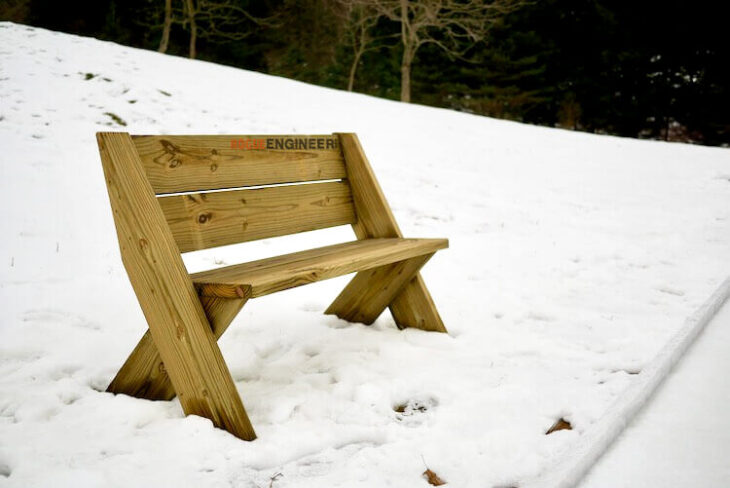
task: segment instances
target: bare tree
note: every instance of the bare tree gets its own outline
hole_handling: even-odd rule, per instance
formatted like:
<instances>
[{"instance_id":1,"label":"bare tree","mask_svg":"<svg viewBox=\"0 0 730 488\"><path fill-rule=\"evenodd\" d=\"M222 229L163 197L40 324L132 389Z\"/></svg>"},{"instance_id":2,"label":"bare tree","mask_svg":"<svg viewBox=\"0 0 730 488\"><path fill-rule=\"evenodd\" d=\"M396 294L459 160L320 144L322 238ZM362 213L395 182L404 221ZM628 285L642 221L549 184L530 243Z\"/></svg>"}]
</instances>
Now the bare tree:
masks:
<instances>
[{"instance_id":1,"label":"bare tree","mask_svg":"<svg viewBox=\"0 0 730 488\"><path fill-rule=\"evenodd\" d=\"M503 16L525 4L528 0L352 0L377 11L379 15L400 24L400 38L403 49L401 61L401 101L411 102L411 73L413 61L419 48L426 44L434 44L452 57L463 58L469 49L477 42L483 39L491 26Z\"/></svg>"},{"instance_id":2,"label":"bare tree","mask_svg":"<svg viewBox=\"0 0 730 488\"><path fill-rule=\"evenodd\" d=\"M183 15L184 13L183 27L187 27L190 31L189 44L189 58L195 59L197 55L197 17L200 7L200 1L196 4L195 0L184 0Z\"/></svg>"},{"instance_id":3,"label":"bare tree","mask_svg":"<svg viewBox=\"0 0 730 488\"><path fill-rule=\"evenodd\" d=\"M163 25L163 30L158 52L162 53L166 53L169 43L170 33L173 21L172 6L172 0L165 0L164 18Z\"/></svg>"},{"instance_id":4,"label":"bare tree","mask_svg":"<svg viewBox=\"0 0 730 488\"><path fill-rule=\"evenodd\" d=\"M252 25L266 25L273 26L273 18L259 18L252 15L235 0L183 0L181 12L173 10L172 14L173 18L179 17L184 28L190 32L189 47L189 57L194 59L197 55L197 42L199 38L206 38L220 42L241 40L249 36L252 31Z\"/></svg>"},{"instance_id":5,"label":"bare tree","mask_svg":"<svg viewBox=\"0 0 730 488\"><path fill-rule=\"evenodd\" d=\"M161 53L166 53L169 47L170 36L173 24L181 24L183 20L182 18L183 4L184 0L153 0L146 0L138 12L138 15L132 20L136 24L147 28L151 32L162 31L157 51Z\"/></svg>"},{"instance_id":6,"label":"bare tree","mask_svg":"<svg viewBox=\"0 0 730 488\"><path fill-rule=\"evenodd\" d=\"M345 23L346 43L352 48L353 56L349 72L347 90L353 91L357 70L363 55L368 51L379 48L383 44L378 41L394 36L373 36L372 31L382 16L379 11L361 0L338 0L343 8L340 14L344 17Z\"/></svg>"}]
</instances>

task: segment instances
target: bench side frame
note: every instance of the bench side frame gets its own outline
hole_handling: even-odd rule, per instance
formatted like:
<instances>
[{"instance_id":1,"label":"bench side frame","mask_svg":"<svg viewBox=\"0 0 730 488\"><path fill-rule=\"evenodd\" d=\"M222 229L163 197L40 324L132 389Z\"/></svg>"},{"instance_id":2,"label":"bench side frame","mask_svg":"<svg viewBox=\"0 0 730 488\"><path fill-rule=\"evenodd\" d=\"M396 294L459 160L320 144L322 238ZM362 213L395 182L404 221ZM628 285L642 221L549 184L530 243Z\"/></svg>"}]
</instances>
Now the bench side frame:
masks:
<instances>
[{"instance_id":1,"label":"bench side frame","mask_svg":"<svg viewBox=\"0 0 730 488\"><path fill-rule=\"evenodd\" d=\"M356 134L352 133L337 133L342 151L356 209L357 221L352 227L358 239L403 237L401 232ZM395 298L387 304L398 327L402 329L408 327L429 331L448 333L430 294L419 272L416 272L412 279L402 286ZM356 297L367 294L371 287L387 288L390 282L398 279L399 270L398 263L387 266L388 270L383 270L379 279L367 278L365 272L358 273L325 312L342 318L351 317L367 317L371 323L378 316L371 310L360 310L360 302Z\"/></svg>"},{"instance_id":2,"label":"bench side frame","mask_svg":"<svg viewBox=\"0 0 730 488\"><path fill-rule=\"evenodd\" d=\"M216 425L245 440L253 440L256 436L217 343L213 332L168 226L129 134L104 132L96 134L123 263L148 324L150 336L159 353L185 414L194 414L209 418Z\"/></svg>"}]
</instances>

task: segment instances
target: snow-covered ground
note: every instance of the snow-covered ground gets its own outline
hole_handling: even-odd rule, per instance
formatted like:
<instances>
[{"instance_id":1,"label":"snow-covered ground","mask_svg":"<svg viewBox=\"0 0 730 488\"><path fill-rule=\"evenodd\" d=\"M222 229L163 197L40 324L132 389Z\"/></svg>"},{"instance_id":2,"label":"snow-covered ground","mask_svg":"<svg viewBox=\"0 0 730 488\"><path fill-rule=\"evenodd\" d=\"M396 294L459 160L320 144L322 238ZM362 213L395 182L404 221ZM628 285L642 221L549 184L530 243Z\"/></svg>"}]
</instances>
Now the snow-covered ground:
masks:
<instances>
[{"instance_id":1,"label":"snow-covered ground","mask_svg":"<svg viewBox=\"0 0 730 488\"><path fill-rule=\"evenodd\" d=\"M426 487L422 474L426 465L452 486L506 487L537 479L566 457L674 334L730 272L730 154L729 150L596 136L535 127L320 88L280 78L7 23L0 23L0 190L5 215L0 224L0 486L268 486L278 472L274 487L369 486ZM183 417L178 403L145 401L102 393L146 327L121 263L94 136L98 130L124 130L134 133L304 133L357 132L406 236L450 238L450 249L439 253L422 271L451 335L396 330L387 312L371 327L344 322L321 313L347 281L346 277L249 301L220 344L259 437L253 444L240 441L197 417ZM185 261L191 271L353 239L350 229L339 228L189 254ZM543 435L562 416L575 428Z\"/></svg>"},{"instance_id":2,"label":"snow-covered ground","mask_svg":"<svg viewBox=\"0 0 730 488\"><path fill-rule=\"evenodd\" d=\"M727 303L688 352L647 407L642 410L581 484L581 488L628 488L647 487L680 488L699 486L706 488L727 488L730 484L730 463L727 458L730 445L730 378L727 373L730 369L730 355L727 350L730 343L730 303Z\"/></svg>"}]
</instances>

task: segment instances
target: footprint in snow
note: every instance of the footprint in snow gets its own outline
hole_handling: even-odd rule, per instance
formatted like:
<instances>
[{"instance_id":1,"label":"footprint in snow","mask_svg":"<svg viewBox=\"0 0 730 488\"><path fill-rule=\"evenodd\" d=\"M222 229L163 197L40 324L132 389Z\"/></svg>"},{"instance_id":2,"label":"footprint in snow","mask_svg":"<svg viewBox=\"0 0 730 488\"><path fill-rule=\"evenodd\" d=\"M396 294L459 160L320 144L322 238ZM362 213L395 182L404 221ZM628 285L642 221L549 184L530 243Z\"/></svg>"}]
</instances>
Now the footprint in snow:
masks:
<instances>
[{"instance_id":1,"label":"footprint in snow","mask_svg":"<svg viewBox=\"0 0 730 488\"><path fill-rule=\"evenodd\" d=\"M395 414L396 420L401 421L405 420L410 421L415 420L417 416L428 412L438 406L438 399L428 396L426 397L409 399L403 402L398 402L393 408Z\"/></svg>"},{"instance_id":2,"label":"footprint in snow","mask_svg":"<svg viewBox=\"0 0 730 488\"><path fill-rule=\"evenodd\" d=\"M307 302L299 307L300 310L307 312L321 312L327 307L323 307L320 303L314 302Z\"/></svg>"},{"instance_id":3,"label":"footprint in snow","mask_svg":"<svg viewBox=\"0 0 730 488\"><path fill-rule=\"evenodd\" d=\"M684 296L685 292L681 290L675 289L667 286L663 286L663 287L656 288L659 292L676 296Z\"/></svg>"},{"instance_id":4,"label":"footprint in snow","mask_svg":"<svg viewBox=\"0 0 730 488\"><path fill-rule=\"evenodd\" d=\"M95 330L100 330L99 324L92 322L77 314L61 310L49 309L35 309L26 311L20 319L24 322L41 322L60 323L77 327Z\"/></svg>"},{"instance_id":5,"label":"footprint in snow","mask_svg":"<svg viewBox=\"0 0 730 488\"><path fill-rule=\"evenodd\" d=\"M556 319L555 318L547 314L539 312L535 312L533 311L528 313L528 319L541 322L552 322Z\"/></svg>"}]
</instances>

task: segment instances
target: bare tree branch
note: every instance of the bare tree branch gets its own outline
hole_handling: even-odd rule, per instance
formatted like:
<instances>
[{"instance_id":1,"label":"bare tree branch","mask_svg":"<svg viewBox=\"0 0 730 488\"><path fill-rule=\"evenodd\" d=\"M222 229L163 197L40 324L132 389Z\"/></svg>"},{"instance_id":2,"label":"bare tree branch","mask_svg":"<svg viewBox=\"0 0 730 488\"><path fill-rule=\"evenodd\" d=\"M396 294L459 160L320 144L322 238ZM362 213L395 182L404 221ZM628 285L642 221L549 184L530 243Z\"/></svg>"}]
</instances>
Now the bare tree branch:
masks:
<instances>
[{"instance_id":1,"label":"bare tree branch","mask_svg":"<svg viewBox=\"0 0 730 488\"><path fill-rule=\"evenodd\" d=\"M344 18L346 37L345 43L350 46L353 52L353 58L349 72L347 90L353 91L356 73L362 57L366 52L380 48L385 40L392 39L395 35L375 36L371 32L382 16L380 12L369 5L364 4L361 0L336 0L341 7L340 16Z\"/></svg>"},{"instance_id":2,"label":"bare tree branch","mask_svg":"<svg viewBox=\"0 0 730 488\"><path fill-rule=\"evenodd\" d=\"M190 41L189 56L192 58L196 57L196 43L198 38L206 38L221 42L241 40L247 38L252 32L253 28L261 26L276 27L276 21L275 17L260 18L252 15L234 0L183 0L182 9L173 14L183 19L181 23L184 28L190 31Z\"/></svg>"},{"instance_id":3,"label":"bare tree branch","mask_svg":"<svg viewBox=\"0 0 730 488\"><path fill-rule=\"evenodd\" d=\"M464 59L465 55L474 44L484 39L491 26L502 17L526 4L529 0L350 0L350 4L355 4L374 10L378 15L401 25L401 41L403 49L401 64L401 101L410 102L411 94L411 70L415 55L419 48L426 44L434 44L450 56Z\"/></svg>"}]
</instances>

